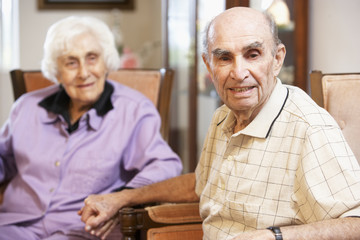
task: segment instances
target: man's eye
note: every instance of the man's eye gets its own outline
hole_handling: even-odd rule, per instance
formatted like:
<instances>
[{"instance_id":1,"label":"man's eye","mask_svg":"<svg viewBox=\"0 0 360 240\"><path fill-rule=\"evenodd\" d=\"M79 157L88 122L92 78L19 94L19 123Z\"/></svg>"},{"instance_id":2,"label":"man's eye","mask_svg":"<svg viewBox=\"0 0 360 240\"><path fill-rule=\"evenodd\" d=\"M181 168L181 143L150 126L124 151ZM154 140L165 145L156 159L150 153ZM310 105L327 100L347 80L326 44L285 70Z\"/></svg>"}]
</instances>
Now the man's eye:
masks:
<instances>
[{"instance_id":1,"label":"man's eye","mask_svg":"<svg viewBox=\"0 0 360 240\"><path fill-rule=\"evenodd\" d=\"M252 51L248 53L248 57L252 59L256 58L260 55L258 51Z\"/></svg>"},{"instance_id":2,"label":"man's eye","mask_svg":"<svg viewBox=\"0 0 360 240\"><path fill-rule=\"evenodd\" d=\"M232 59L228 56L220 56L218 59L221 61L229 61Z\"/></svg>"}]
</instances>

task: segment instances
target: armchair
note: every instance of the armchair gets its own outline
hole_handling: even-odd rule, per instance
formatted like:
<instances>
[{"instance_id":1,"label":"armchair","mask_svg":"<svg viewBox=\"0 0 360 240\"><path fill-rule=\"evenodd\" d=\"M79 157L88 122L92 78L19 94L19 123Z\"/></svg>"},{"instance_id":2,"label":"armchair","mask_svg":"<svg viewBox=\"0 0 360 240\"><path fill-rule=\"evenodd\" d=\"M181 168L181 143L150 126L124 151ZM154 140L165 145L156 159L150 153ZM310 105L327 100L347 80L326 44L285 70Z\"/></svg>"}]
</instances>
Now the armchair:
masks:
<instances>
[{"instance_id":1,"label":"armchair","mask_svg":"<svg viewBox=\"0 0 360 240\"><path fill-rule=\"evenodd\" d=\"M357 160L360 164L360 142L357 140L360 135L360 107L358 103L360 100L360 73L347 73L325 74L320 71L313 71L310 73L311 89L311 95L315 102L322 107L324 107L335 119L339 125L350 147L354 153Z\"/></svg>"}]
</instances>

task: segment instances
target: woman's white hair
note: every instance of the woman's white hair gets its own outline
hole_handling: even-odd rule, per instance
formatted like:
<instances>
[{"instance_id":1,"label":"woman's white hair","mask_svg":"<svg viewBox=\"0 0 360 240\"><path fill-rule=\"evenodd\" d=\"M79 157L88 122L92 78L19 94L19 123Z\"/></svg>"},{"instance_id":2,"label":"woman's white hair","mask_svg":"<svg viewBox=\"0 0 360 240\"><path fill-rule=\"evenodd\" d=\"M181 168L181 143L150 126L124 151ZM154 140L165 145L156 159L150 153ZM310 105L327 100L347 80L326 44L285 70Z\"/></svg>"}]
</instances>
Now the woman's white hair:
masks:
<instances>
[{"instance_id":1,"label":"woman's white hair","mask_svg":"<svg viewBox=\"0 0 360 240\"><path fill-rule=\"evenodd\" d=\"M86 17L70 16L55 23L50 27L47 33L44 44L44 53L41 65L41 70L44 76L53 81L57 82L56 76L58 71L57 66L57 58L63 54L74 38L85 33L90 33L96 38L102 48L105 64L108 70L109 71L113 71L119 68L120 64L120 57L115 45L114 36L109 28L105 23L98 19L93 17Z\"/></svg>"}]
</instances>

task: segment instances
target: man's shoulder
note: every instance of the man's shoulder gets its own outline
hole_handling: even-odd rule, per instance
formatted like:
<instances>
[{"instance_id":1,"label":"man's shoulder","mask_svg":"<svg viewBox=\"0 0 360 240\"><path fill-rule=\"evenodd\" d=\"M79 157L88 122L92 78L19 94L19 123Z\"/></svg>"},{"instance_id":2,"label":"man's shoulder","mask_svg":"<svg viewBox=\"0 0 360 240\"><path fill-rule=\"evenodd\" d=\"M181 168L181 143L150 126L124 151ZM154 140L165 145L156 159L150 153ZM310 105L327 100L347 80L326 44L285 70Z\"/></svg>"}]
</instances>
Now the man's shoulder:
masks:
<instances>
[{"instance_id":1,"label":"man's shoulder","mask_svg":"<svg viewBox=\"0 0 360 240\"><path fill-rule=\"evenodd\" d=\"M330 114L323 108L317 105L308 94L299 88L291 86L286 86L289 90L289 96L287 101L284 107L284 111L291 115L291 116L299 121L303 121L313 126L320 125L337 125L336 122Z\"/></svg>"},{"instance_id":2,"label":"man's shoulder","mask_svg":"<svg viewBox=\"0 0 360 240\"><path fill-rule=\"evenodd\" d=\"M217 123L217 124L223 121L228 115L231 111L224 103L222 106L218 107L214 113L213 118L213 122Z\"/></svg>"}]
</instances>

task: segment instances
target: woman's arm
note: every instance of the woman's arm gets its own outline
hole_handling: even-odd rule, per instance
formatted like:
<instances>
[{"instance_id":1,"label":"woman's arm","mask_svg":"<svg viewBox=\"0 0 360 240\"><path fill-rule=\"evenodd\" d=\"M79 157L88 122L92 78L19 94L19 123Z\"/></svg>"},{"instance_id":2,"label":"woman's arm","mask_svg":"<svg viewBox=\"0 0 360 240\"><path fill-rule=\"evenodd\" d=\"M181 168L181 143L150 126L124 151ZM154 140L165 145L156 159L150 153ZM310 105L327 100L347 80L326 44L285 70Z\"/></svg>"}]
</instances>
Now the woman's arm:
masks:
<instances>
[{"instance_id":1,"label":"woman's arm","mask_svg":"<svg viewBox=\"0 0 360 240\"><path fill-rule=\"evenodd\" d=\"M112 229L116 225L113 217L116 217L120 209L127 206L132 206L146 203L157 202L194 202L199 201L199 197L195 194L195 174L192 173L187 174L135 189L126 189L122 191L103 195L91 195L85 199L85 205L79 212L81 219L86 225L85 230L97 236L106 236Z\"/></svg>"}]
</instances>

